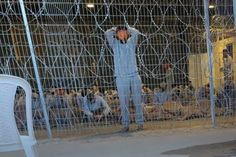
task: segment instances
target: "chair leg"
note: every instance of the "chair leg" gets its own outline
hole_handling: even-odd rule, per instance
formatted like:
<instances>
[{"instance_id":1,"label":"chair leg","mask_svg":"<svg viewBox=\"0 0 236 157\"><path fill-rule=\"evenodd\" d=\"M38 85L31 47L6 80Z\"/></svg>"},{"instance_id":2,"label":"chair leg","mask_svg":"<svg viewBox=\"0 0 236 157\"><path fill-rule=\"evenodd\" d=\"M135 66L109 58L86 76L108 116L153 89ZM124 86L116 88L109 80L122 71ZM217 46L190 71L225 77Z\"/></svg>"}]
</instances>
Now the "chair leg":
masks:
<instances>
[{"instance_id":1,"label":"chair leg","mask_svg":"<svg viewBox=\"0 0 236 157\"><path fill-rule=\"evenodd\" d=\"M23 147L26 155L26 157L38 157L38 154L35 148L33 148L35 147L30 144L26 142L22 142Z\"/></svg>"}]
</instances>

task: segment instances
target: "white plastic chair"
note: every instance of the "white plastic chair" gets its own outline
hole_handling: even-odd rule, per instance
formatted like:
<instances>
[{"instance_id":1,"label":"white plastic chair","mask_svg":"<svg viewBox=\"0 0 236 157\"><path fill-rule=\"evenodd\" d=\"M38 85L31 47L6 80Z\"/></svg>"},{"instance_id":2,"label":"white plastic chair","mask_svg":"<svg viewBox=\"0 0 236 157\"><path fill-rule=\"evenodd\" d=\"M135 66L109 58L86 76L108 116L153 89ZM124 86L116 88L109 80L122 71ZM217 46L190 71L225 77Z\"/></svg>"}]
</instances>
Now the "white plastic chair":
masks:
<instances>
[{"instance_id":1,"label":"white plastic chair","mask_svg":"<svg viewBox=\"0 0 236 157\"><path fill-rule=\"evenodd\" d=\"M20 150L24 150L27 157L33 157L37 156L37 154L33 148L33 144L34 146L36 144L36 140L34 134L32 119L32 106L31 101L32 92L31 87L28 82L21 78L9 75L6 75L0 74L0 152L4 152ZM14 113L14 105L16 90L18 86L24 89L26 96L26 116L28 135L20 135L20 134L17 128Z\"/></svg>"}]
</instances>

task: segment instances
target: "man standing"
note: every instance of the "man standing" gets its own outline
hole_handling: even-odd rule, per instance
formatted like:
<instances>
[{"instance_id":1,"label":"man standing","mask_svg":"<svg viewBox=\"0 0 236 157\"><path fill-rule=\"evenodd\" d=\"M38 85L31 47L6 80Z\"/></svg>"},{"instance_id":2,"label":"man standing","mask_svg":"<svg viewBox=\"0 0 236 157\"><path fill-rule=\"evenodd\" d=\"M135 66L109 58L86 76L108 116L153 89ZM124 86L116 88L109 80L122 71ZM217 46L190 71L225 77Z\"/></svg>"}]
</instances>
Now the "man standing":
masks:
<instances>
[{"instance_id":1,"label":"man standing","mask_svg":"<svg viewBox=\"0 0 236 157\"><path fill-rule=\"evenodd\" d=\"M142 102L141 103L142 94L141 79L138 73L135 50L136 52L136 47L138 40L138 36L140 32L134 28L123 26L117 26L119 27L114 27L106 31L105 34L109 44L113 51L114 55L114 61L116 84L120 103L122 119L123 128L120 132L128 132L129 130L130 119L129 118L129 107L130 95L135 106L136 110L135 117L138 128L137 130L143 130L143 123L144 123L143 119Z\"/></svg>"}]
</instances>

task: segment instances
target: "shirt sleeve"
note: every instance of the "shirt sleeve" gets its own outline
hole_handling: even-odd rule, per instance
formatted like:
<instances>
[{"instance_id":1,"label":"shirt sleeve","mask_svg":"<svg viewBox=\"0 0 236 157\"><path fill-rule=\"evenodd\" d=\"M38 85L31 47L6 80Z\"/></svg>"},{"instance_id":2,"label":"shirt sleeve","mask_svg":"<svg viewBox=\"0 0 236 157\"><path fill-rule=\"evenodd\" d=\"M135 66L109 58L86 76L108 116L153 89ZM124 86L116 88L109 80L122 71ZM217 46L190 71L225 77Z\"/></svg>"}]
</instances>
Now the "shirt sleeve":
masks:
<instances>
[{"instance_id":1,"label":"shirt sleeve","mask_svg":"<svg viewBox=\"0 0 236 157\"><path fill-rule=\"evenodd\" d=\"M140 34L141 34L140 31L132 27L128 27L128 31L131 35L132 36L136 36Z\"/></svg>"},{"instance_id":2,"label":"shirt sleeve","mask_svg":"<svg viewBox=\"0 0 236 157\"><path fill-rule=\"evenodd\" d=\"M158 103L157 93L154 93L153 102L153 103L157 105Z\"/></svg>"},{"instance_id":3,"label":"shirt sleeve","mask_svg":"<svg viewBox=\"0 0 236 157\"><path fill-rule=\"evenodd\" d=\"M101 97L100 100L103 107L104 107L103 114L106 115L110 112L111 112L111 109L105 100Z\"/></svg>"},{"instance_id":4,"label":"shirt sleeve","mask_svg":"<svg viewBox=\"0 0 236 157\"><path fill-rule=\"evenodd\" d=\"M88 105L87 98L84 97L82 107L83 112L87 115L89 116L93 116L93 114L89 109Z\"/></svg>"},{"instance_id":5,"label":"shirt sleeve","mask_svg":"<svg viewBox=\"0 0 236 157\"><path fill-rule=\"evenodd\" d=\"M114 40L114 39L116 27L111 27L113 28L109 29L105 32L105 36L109 44L109 46L113 47L114 43L113 44Z\"/></svg>"}]
</instances>

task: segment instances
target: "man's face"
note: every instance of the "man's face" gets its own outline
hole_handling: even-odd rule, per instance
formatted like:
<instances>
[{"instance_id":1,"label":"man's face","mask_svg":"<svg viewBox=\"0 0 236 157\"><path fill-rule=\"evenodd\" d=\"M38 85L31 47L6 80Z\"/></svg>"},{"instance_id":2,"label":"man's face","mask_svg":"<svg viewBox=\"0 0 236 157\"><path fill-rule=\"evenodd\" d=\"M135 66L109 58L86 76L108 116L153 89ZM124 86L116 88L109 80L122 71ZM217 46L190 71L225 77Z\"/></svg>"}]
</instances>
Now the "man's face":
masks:
<instances>
[{"instance_id":1,"label":"man's face","mask_svg":"<svg viewBox=\"0 0 236 157\"><path fill-rule=\"evenodd\" d=\"M128 36L128 31L126 30L120 30L117 32L117 36L118 40L122 40L123 41L127 40Z\"/></svg>"},{"instance_id":2,"label":"man's face","mask_svg":"<svg viewBox=\"0 0 236 157\"><path fill-rule=\"evenodd\" d=\"M228 56L228 51L224 49L223 52L223 58L227 58Z\"/></svg>"},{"instance_id":3,"label":"man's face","mask_svg":"<svg viewBox=\"0 0 236 157\"><path fill-rule=\"evenodd\" d=\"M57 95L61 95L61 96L65 94L65 93L64 89L60 89L62 88L59 89L56 91Z\"/></svg>"}]
</instances>

